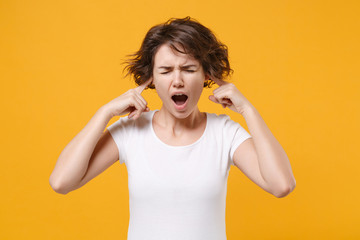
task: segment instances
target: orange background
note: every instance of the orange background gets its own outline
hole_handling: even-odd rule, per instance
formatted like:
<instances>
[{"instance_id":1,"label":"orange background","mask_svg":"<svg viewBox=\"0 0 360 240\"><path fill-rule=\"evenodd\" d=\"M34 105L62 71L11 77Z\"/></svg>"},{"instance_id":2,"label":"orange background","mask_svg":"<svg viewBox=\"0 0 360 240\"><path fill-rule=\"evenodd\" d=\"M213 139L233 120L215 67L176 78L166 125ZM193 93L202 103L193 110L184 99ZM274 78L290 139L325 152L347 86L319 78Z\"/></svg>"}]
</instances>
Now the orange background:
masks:
<instances>
[{"instance_id":1,"label":"orange background","mask_svg":"<svg viewBox=\"0 0 360 240\"><path fill-rule=\"evenodd\" d=\"M359 121L360 34L359 1L215 1L211 0L155 1L37 1L1 0L0 7L1 149L1 186L0 239L126 239L129 214L126 165L115 164L83 187L66 195L57 194L50 187L49 178L61 151L86 124L100 107L135 86L128 78L123 78L121 63L125 56L138 50L145 34L150 27L174 17L191 16L214 31L221 41L229 47L231 67L235 70L232 81L259 112L288 155L292 166L297 185L294 191L285 198L277 198L264 191L252 182L233 165L229 173L226 218L228 240L237 239L360 239L359 180ZM200 110L228 114L248 130L246 123L242 117L207 100L213 89L205 90L199 103ZM160 101L154 90L146 90L143 95L152 110L161 108ZM109 125L119 118L114 117Z\"/></svg>"}]
</instances>

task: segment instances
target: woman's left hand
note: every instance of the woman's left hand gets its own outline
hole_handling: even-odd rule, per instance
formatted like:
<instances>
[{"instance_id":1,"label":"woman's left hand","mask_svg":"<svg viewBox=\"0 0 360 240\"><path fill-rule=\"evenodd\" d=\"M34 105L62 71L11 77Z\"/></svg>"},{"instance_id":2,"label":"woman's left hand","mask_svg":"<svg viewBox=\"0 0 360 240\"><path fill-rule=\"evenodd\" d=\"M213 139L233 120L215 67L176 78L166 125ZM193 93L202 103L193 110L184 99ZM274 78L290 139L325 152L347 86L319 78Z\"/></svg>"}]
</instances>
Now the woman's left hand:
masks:
<instances>
[{"instance_id":1,"label":"woman's left hand","mask_svg":"<svg viewBox=\"0 0 360 240\"><path fill-rule=\"evenodd\" d=\"M242 114L246 107L251 106L251 104L236 87L234 84L218 79L213 79L213 80L219 87L213 91L213 95L209 95L209 100L222 105L225 109L227 107L234 111L239 113Z\"/></svg>"}]
</instances>

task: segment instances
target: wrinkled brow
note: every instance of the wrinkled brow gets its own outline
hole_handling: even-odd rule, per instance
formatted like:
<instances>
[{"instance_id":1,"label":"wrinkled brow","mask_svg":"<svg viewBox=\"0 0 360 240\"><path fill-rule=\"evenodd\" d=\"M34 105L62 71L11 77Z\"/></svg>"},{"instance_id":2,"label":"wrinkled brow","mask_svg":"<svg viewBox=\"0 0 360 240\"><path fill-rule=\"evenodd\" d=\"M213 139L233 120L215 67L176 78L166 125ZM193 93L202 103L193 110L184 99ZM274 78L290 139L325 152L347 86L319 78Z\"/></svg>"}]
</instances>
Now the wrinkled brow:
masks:
<instances>
[{"instance_id":1,"label":"wrinkled brow","mask_svg":"<svg viewBox=\"0 0 360 240\"><path fill-rule=\"evenodd\" d=\"M181 69L187 69L193 67L197 68L198 66L194 64L190 64L186 65L180 66ZM174 68L171 66L159 66L158 69L162 69L169 70Z\"/></svg>"}]
</instances>

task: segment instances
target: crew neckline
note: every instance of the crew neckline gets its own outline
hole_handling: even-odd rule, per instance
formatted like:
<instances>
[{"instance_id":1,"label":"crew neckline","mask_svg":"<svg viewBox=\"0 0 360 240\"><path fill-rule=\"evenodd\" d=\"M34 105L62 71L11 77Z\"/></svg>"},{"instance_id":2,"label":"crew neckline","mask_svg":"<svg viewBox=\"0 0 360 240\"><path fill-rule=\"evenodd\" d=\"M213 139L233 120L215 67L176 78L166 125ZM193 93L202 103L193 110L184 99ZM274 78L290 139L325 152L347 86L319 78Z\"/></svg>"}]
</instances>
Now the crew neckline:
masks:
<instances>
[{"instance_id":1,"label":"crew neckline","mask_svg":"<svg viewBox=\"0 0 360 240\"><path fill-rule=\"evenodd\" d=\"M162 141L157 135L154 130L153 125L153 120L155 113L159 111L160 110L154 110L150 118L150 128L153 135L155 139L163 145L169 148L178 149L191 147L199 143L204 137L207 133L209 126L209 115L206 111L206 124L205 129L200 137L194 142L190 144L186 145L180 145L176 146L174 145L170 145Z\"/></svg>"}]
</instances>

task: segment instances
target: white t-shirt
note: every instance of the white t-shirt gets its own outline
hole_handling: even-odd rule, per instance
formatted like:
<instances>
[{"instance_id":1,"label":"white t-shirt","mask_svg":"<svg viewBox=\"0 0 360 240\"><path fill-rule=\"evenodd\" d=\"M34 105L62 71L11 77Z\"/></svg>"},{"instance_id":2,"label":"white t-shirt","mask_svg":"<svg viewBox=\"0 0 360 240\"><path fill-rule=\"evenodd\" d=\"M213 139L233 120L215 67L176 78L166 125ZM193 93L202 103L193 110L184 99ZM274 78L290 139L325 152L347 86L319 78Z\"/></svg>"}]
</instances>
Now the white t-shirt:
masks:
<instances>
[{"instance_id":1,"label":"white t-shirt","mask_svg":"<svg viewBox=\"0 0 360 240\"><path fill-rule=\"evenodd\" d=\"M251 136L241 125L233 121L226 115L217 115L213 113L207 113L207 121L204 133L196 142L185 146L171 146L161 141L153 131L152 121L155 111L143 112L139 119L135 120L122 117L107 128L119 148L119 161L126 164L128 175L130 217L128 231L128 240L226 240L225 213L227 186L227 180L230 167L233 163L232 156L239 145Z\"/></svg>"}]
</instances>

